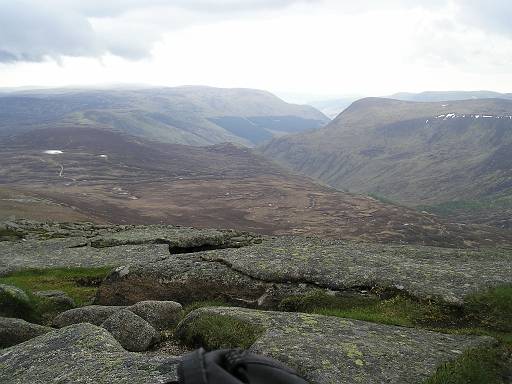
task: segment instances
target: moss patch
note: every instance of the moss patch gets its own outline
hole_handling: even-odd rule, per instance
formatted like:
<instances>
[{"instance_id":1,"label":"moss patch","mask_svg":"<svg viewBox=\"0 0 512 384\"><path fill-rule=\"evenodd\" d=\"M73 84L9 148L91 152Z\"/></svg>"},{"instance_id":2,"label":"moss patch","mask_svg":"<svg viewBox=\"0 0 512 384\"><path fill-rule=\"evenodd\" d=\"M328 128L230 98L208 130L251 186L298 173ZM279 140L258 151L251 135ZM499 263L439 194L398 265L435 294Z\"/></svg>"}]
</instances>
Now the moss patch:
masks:
<instances>
[{"instance_id":1,"label":"moss patch","mask_svg":"<svg viewBox=\"0 0 512 384\"><path fill-rule=\"evenodd\" d=\"M177 336L186 344L195 347L203 347L208 350L227 348L238 348L247 349L255 342L262 333L264 329L244 321L226 316L207 314L199 314L196 318L191 321L183 331L179 332Z\"/></svg>"}]
</instances>

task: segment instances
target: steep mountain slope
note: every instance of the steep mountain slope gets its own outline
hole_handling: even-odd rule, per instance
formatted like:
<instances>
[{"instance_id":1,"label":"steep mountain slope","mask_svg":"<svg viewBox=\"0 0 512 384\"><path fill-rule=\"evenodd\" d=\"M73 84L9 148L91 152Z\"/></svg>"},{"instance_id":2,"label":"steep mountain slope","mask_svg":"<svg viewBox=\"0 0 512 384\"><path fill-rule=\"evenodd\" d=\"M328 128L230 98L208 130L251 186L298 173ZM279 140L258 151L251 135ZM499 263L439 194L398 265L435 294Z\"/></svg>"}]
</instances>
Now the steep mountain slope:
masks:
<instances>
[{"instance_id":1,"label":"steep mountain slope","mask_svg":"<svg viewBox=\"0 0 512 384\"><path fill-rule=\"evenodd\" d=\"M426 103L407 102L388 99L368 98L355 102L324 129L274 140L262 148L265 155L279 161L295 170L316 178L340 189L375 194L409 205L431 205L449 201L495 198L512 195L512 101L495 99Z\"/></svg>"},{"instance_id":2,"label":"steep mountain slope","mask_svg":"<svg viewBox=\"0 0 512 384\"><path fill-rule=\"evenodd\" d=\"M224 142L230 142L251 145L270 139L275 135L281 135L324 126L330 119L312 107L289 104L265 91L246 89L224 89L194 86L188 87L97 90L42 90L0 94L0 135L6 135L38 128L69 127L84 127L108 129L163 142L193 145L209 145Z\"/></svg>"},{"instance_id":3,"label":"steep mountain slope","mask_svg":"<svg viewBox=\"0 0 512 384\"><path fill-rule=\"evenodd\" d=\"M452 246L472 246L486 244L512 244L512 235L485 226L471 227L448 223L433 216L405 208L380 202L372 198L343 192L318 184L307 178L292 174L246 148L228 144L200 148L173 144L158 143L106 130L79 128L37 129L21 135L0 140L0 185L16 191L30 200L48 201L66 208L100 222L143 224L160 223L210 227L235 228L269 234L305 234L342 239ZM27 208L20 213L27 215Z\"/></svg>"}]
</instances>

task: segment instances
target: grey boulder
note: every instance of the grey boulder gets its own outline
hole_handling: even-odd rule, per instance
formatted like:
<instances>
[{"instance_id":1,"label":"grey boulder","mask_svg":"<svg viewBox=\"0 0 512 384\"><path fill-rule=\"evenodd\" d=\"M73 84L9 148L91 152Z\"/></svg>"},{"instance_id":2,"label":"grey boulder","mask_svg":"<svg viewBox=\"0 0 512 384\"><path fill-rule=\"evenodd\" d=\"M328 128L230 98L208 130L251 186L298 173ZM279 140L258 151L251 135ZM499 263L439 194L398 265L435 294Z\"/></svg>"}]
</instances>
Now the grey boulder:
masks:
<instances>
[{"instance_id":1,"label":"grey boulder","mask_svg":"<svg viewBox=\"0 0 512 384\"><path fill-rule=\"evenodd\" d=\"M182 312L182 305L173 301L152 301L141 301L127 308L130 311L144 319L156 329L160 331L174 327L180 321Z\"/></svg>"},{"instance_id":2,"label":"grey boulder","mask_svg":"<svg viewBox=\"0 0 512 384\"><path fill-rule=\"evenodd\" d=\"M0 317L0 348L4 348L12 346L49 332L53 330L52 328L30 323L22 319L12 318Z\"/></svg>"},{"instance_id":3,"label":"grey boulder","mask_svg":"<svg viewBox=\"0 0 512 384\"><path fill-rule=\"evenodd\" d=\"M117 341L105 329L89 324L77 324L51 332L10 348L0 351L0 384L37 384L60 383L99 384L161 384L175 381L177 378L176 369L179 359L175 357L163 357L142 355L125 351Z\"/></svg>"},{"instance_id":4,"label":"grey boulder","mask_svg":"<svg viewBox=\"0 0 512 384\"><path fill-rule=\"evenodd\" d=\"M115 313L125 308L122 306L107 306L93 305L72 309L64 312L60 314L53 320L52 324L54 327L61 328L69 325L81 323L90 323L98 326L102 324L104 321Z\"/></svg>"},{"instance_id":5,"label":"grey boulder","mask_svg":"<svg viewBox=\"0 0 512 384\"><path fill-rule=\"evenodd\" d=\"M115 339L121 344L124 349L134 352L141 352L147 350L150 346L159 341L159 334L149 323L139 316L127 309L123 309L110 316L102 325L103 328L110 332Z\"/></svg>"}]
</instances>

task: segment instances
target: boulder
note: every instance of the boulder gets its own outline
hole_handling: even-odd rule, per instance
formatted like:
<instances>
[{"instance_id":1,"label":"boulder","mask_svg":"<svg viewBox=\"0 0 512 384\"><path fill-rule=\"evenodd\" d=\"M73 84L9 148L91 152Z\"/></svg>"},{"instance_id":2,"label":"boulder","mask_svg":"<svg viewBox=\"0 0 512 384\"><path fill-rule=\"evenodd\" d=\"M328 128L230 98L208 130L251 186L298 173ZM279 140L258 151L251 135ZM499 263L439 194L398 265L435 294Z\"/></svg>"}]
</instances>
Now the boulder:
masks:
<instances>
[{"instance_id":1,"label":"boulder","mask_svg":"<svg viewBox=\"0 0 512 384\"><path fill-rule=\"evenodd\" d=\"M177 336L187 341L194 340L207 340L217 330L208 328L209 324L220 325L219 318L234 319L254 327L258 332L248 332L247 325L243 327L244 335L236 335L240 330L232 327L232 334L222 334L229 340L245 340L248 333L257 335L248 350L272 357L295 369L312 384L356 384L363 383L370 384L395 383L420 384L436 372L437 367L462 355L464 351L476 347L493 345L494 339L487 337L464 336L443 334L424 330L385 325L341 318L300 313L262 311L244 308L226 307L210 307L197 309L189 314L180 324L176 332ZM214 316L217 320L211 321Z\"/></svg>"},{"instance_id":2,"label":"boulder","mask_svg":"<svg viewBox=\"0 0 512 384\"><path fill-rule=\"evenodd\" d=\"M64 292L57 290L48 290L46 291L38 291L34 292L34 295L42 298L50 302L56 309L61 310L68 310L76 307L75 301Z\"/></svg>"},{"instance_id":3,"label":"boulder","mask_svg":"<svg viewBox=\"0 0 512 384\"><path fill-rule=\"evenodd\" d=\"M21 344L0 351L0 383L5 384L38 384L61 383L100 384L129 384L167 383L177 380L177 365L180 359L170 356L162 357L146 355L128 352L104 329L90 324L77 324L57 330L35 338Z\"/></svg>"},{"instance_id":4,"label":"boulder","mask_svg":"<svg viewBox=\"0 0 512 384\"><path fill-rule=\"evenodd\" d=\"M144 319L156 329L160 331L175 327L181 319L182 311L182 305L173 301L141 301L127 308L130 311Z\"/></svg>"},{"instance_id":5,"label":"boulder","mask_svg":"<svg viewBox=\"0 0 512 384\"><path fill-rule=\"evenodd\" d=\"M122 306L108 306L92 305L73 309L63 312L53 319L52 325L55 327L60 328L73 324L84 323L90 323L99 326L108 318L120 310L126 308Z\"/></svg>"},{"instance_id":6,"label":"boulder","mask_svg":"<svg viewBox=\"0 0 512 384\"><path fill-rule=\"evenodd\" d=\"M26 293L21 289L10 285L0 284L0 316L15 317L21 317L26 318L31 316L32 310L32 304L30 299Z\"/></svg>"},{"instance_id":7,"label":"boulder","mask_svg":"<svg viewBox=\"0 0 512 384\"><path fill-rule=\"evenodd\" d=\"M127 351L140 352L147 350L150 346L159 341L159 334L149 323L139 316L127 309L124 309L117 312L104 321L101 326L112 334L113 336Z\"/></svg>"},{"instance_id":8,"label":"boulder","mask_svg":"<svg viewBox=\"0 0 512 384\"><path fill-rule=\"evenodd\" d=\"M0 348L4 348L21 343L25 341L49 332L53 330L52 328L30 323L22 319L12 318L0 317Z\"/></svg>"}]
</instances>

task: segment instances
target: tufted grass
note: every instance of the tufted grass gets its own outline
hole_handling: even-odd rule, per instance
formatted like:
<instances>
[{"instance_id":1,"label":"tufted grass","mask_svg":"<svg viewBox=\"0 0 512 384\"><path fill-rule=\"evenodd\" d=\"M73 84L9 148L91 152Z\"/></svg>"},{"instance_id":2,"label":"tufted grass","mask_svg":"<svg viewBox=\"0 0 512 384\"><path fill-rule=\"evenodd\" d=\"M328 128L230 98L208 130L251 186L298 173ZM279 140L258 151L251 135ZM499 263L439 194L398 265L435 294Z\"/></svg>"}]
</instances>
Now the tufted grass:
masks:
<instances>
[{"instance_id":1,"label":"tufted grass","mask_svg":"<svg viewBox=\"0 0 512 384\"><path fill-rule=\"evenodd\" d=\"M195 347L202 347L207 350L211 350L227 348L237 348L248 349L257 339L262 333L264 329L244 321L226 316L211 314L204 315L200 314L190 321L184 329L178 329L177 333L177 337L187 345Z\"/></svg>"},{"instance_id":2,"label":"tufted grass","mask_svg":"<svg viewBox=\"0 0 512 384\"><path fill-rule=\"evenodd\" d=\"M446 363L439 367L434 375L423 383L425 384L507 384L512 374L510 367L511 361L510 359L511 349L503 346L492 348L478 348L467 351L459 358L451 362Z\"/></svg>"}]
</instances>

